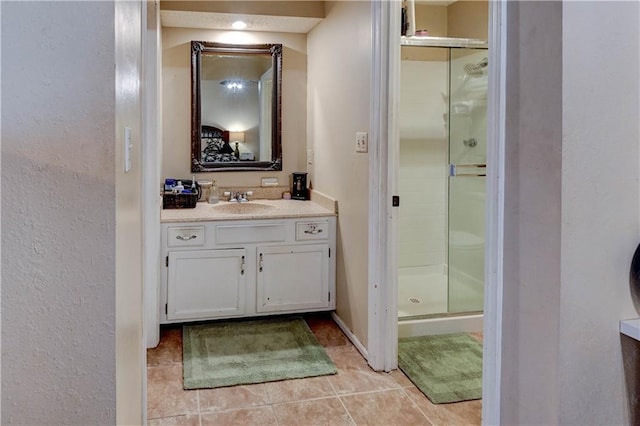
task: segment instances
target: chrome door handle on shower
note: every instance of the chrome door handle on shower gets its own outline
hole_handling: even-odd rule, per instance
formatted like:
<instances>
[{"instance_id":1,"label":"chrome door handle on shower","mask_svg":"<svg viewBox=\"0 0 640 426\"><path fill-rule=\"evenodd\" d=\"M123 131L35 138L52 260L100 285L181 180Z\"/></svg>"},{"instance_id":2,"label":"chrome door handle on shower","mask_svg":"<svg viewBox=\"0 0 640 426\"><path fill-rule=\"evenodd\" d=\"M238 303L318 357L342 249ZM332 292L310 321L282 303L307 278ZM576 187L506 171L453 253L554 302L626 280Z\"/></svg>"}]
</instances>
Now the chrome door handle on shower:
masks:
<instances>
[{"instance_id":1,"label":"chrome door handle on shower","mask_svg":"<svg viewBox=\"0 0 640 426\"><path fill-rule=\"evenodd\" d=\"M451 164L449 166L449 177L459 176L480 177L486 177L486 164L482 163L478 164L463 164L459 165ZM457 170L460 168L469 168L472 170Z\"/></svg>"}]
</instances>

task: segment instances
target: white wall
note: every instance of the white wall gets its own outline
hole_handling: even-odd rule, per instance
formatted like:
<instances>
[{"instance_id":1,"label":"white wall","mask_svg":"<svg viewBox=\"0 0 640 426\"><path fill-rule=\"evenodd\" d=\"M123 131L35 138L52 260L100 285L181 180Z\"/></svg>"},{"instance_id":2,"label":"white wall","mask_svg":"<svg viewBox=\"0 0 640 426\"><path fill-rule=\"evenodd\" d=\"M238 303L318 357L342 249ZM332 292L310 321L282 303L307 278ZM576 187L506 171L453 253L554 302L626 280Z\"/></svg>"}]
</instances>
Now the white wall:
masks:
<instances>
[{"instance_id":1,"label":"white wall","mask_svg":"<svg viewBox=\"0 0 640 426\"><path fill-rule=\"evenodd\" d=\"M307 130L308 148L313 149L315 162L308 170L315 189L337 199L339 207L337 245L337 313L365 346L367 342L368 306L368 219L369 155L355 153L355 133L359 131L369 132L370 73L371 61L371 5L367 2L326 2L326 19L308 34L308 76L307 91L308 101Z\"/></svg>"},{"instance_id":2,"label":"white wall","mask_svg":"<svg viewBox=\"0 0 640 426\"><path fill-rule=\"evenodd\" d=\"M115 338L116 249L115 146L114 6L112 2L3 2L2 9L2 305L2 425L114 424L116 420L116 351Z\"/></svg>"},{"instance_id":3,"label":"white wall","mask_svg":"<svg viewBox=\"0 0 640 426\"><path fill-rule=\"evenodd\" d=\"M271 176L278 177L280 185L289 185L289 177L293 171L306 171L306 113L307 51L305 34L266 32L242 32L163 27L162 31L163 95L163 162L162 173L163 177L185 178L191 176L191 138L191 74L190 61L191 55L190 44L191 40L246 44L283 43L282 103L282 126L283 172L233 172L199 173L195 179L210 179L215 177L220 186L260 186L260 177Z\"/></svg>"},{"instance_id":4,"label":"white wall","mask_svg":"<svg viewBox=\"0 0 640 426\"><path fill-rule=\"evenodd\" d=\"M618 320L640 316L634 307L629 282L629 265L640 236L639 151L639 6L637 2L508 2L506 180L504 279L503 359L501 412L503 424L638 424L638 343L621 340L618 330Z\"/></svg>"},{"instance_id":5,"label":"white wall","mask_svg":"<svg viewBox=\"0 0 640 426\"><path fill-rule=\"evenodd\" d=\"M562 254L559 365L559 424L638 424L640 417L638 402L639 381L625 383L625 379L637 376L640 365L629 361L637 358L640 344L636 341L623 351L618 330L618 320L639 317L638 305L634 309L629 283L629 268L633 253L640 239L639 177L640 137L640 2L564 2L562 10L563 64L562 94L563 98L562 191Z\"/></svg>"},{"instance_id":6,"label":"white wall","mask_svg":"<svg viewBox=\"0 0 640 426\"><path fill-rule=\"evenodd\" d=\"M446 123L444 115L448 113L448 103L446 99L448 91L448 62L432 61L415 61L403 60L401 66L399 125L400 129L399 187L402 206L399 212L399 267L442 266L446 265L447 247L446 241L447 231L447 173L448 151Z\"/></svg>"}]
</instances>

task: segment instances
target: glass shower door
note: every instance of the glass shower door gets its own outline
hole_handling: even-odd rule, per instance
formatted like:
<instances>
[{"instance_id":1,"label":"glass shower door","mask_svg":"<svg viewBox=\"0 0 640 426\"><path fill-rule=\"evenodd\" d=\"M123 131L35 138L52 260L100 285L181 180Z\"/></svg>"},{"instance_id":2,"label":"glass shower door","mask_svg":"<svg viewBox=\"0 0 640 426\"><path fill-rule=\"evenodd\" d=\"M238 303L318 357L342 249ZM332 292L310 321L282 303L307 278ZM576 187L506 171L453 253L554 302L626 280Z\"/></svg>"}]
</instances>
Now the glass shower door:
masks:
<instances>
[{"instance_id":1,"label":"glass shower door","mask_svg":"<svg viewBox=\"0 0 640 426\"><path fill-rule=\"evenodd\" d=\"M449 144L448 245L448 313L483 311L484 268L486 152L486 115L488 72L487 49L451 49L450 71L449 134Z\"/></svg>"}]
</instances>

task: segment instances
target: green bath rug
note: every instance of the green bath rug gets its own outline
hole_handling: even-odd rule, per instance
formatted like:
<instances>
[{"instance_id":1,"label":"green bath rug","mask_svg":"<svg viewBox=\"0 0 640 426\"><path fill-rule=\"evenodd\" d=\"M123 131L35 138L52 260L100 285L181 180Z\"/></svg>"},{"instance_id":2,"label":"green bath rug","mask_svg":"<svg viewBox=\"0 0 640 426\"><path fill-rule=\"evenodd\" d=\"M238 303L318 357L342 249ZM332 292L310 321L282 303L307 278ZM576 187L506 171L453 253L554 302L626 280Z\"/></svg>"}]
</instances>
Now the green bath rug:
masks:
<instances>
[{"instance_id":1,"label":"green bath rug","mask_svg":"<svg viewBox=\"0 0 640 426\"><path fill-rule=\"evenodd\" d=\"M482 398L482 345L472 337L463 333L452 334L403 338L399 339L398 354L398 363L400 368L415 385L435 404L456 402Z\"/></svg>"},{"instance_id":2,"label":"green bath rug","mask_svg":"<svg viewBox=\"0 0 640 426\"><path fill-rule=\"evenodd\" d=\"M297 317L227 322L183 326L184 389L213 388L245 384L251 384L290 379L336 374L336 368L303 319Z\"/></svg>"}]
</instances>

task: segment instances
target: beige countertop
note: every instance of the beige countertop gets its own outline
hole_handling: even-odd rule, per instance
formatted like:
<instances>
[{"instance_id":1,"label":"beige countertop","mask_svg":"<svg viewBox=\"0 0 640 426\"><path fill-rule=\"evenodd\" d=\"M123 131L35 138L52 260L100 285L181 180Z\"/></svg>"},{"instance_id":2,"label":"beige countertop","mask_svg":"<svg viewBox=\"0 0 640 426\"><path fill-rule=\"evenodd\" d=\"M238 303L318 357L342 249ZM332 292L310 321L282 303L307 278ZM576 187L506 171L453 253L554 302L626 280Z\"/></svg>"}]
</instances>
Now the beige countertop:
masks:
<instances>
[{"instance_id":1,"label":"beige countertop","mask_svg":"<svg viewBox=\"0 0 640 426\"><path fill-rule=\"evenodd\" d=\"M221 201L217 204L209 204L205 202L198 202L194 209L162 209L161 214L161 223L231 220L246 220L292 218L316 217L321 216L336 216L335 212L326 208L315 202L311 201L289 200L280 199L274 200L263 200L259 199L240 204Z\"/></svg>"}]
</instances>

